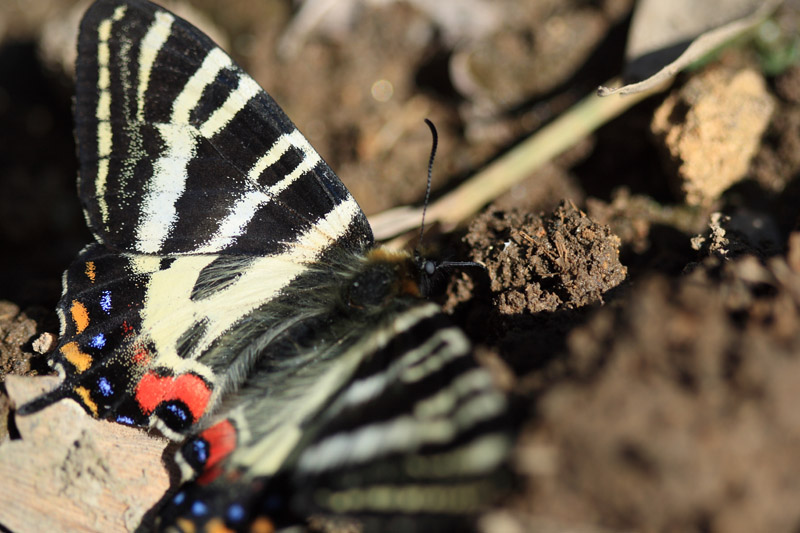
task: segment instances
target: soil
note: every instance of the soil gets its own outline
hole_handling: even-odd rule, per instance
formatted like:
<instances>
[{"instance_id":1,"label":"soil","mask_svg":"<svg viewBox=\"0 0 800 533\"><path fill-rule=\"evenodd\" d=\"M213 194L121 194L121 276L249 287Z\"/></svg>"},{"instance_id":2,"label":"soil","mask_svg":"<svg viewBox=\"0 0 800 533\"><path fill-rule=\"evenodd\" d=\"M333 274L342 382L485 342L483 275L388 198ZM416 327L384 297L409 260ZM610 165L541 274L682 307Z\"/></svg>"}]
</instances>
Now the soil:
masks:
<instances>
[{"instance_id":1,"label":"soil","mask_svg":"<svg viewBox=\"0 0 800 533\"><path fill-rule=\"evenodd\" d=\"M442 259L479 262L484 267L450 271L439 300L476 345L476 351L514 401L522 426L512 462L520 484L501 506L480 519L481 531L797 532L800 527L800 410L800 150L800 64L767 71L760 48L745 43L725 50L699 69L679 76L672 88L639 104L534 173L458 229L427 238L426 246ZM469 9L427 9L424 2L343 2L310 31L302 31L296 6L287 0L210 2L177 5L198 19L271 94L337 172L369 216L394 206L422 202L431 139L422 119L428 116L440 130L433 196L438 197L621 71L632 0L463 2ZM74 188L76 168L70 111L72 88L67 44L84 7L65 0L47 0L30 10L10 2L0 7L0 377L49 373L34 344L42 333L59 331L54 309L60 293L60 273L90 240ZM0 396L0 434L16 443L21 437L3 384ZM772 19L791 43L800 24L797 6L789 1ZM0 480L0 495L13 489Z\"/></svg>"}]
</instances>

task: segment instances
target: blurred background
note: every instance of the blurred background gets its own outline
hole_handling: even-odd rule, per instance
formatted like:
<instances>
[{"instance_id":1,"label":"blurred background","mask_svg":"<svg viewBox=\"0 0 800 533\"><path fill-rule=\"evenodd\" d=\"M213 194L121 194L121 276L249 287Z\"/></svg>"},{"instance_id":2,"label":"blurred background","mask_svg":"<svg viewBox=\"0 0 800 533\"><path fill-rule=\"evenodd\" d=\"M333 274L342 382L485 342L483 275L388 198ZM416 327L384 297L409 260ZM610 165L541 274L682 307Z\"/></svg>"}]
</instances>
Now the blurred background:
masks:
<instances>
[{"instance_id":1,"label":"blurred background","mask_svg":"<svg viewBox=\"0 0 800 533\"><path fill-rule=\"evenodd\" d=\"M788 1L763 21L731 34L732 45L706 47L672 83L594 129L560 132L563 151L534 168L523 168L511 189L485 202L492 204L477 217L429 241L459 258L484 261L496 283L482 292L465 276L450 285L444 304L479 347L478 354L520 404L526 421L513 462L521 480L518 495L480 524L486 532L532 531L797 532L800 528L800 427L796 407L800 399L800 59L798 1ZM422 119L430 118L439 129L439 152L434 169L434 203L535 134L573 114L575 106L627 70L633 42L671 29L677 36L661 49L684 50L699 33L680 31L703 17L693 1L648 19L634 15L634 0L258 0L183 0L163 4L210 35L267 90L334 169L370 217L400 205L421 205L432 138ZM30 372L31 342L37 332L57 330L53 309L60 293L60 275L90 237L75 192L76 162L71 120L72 72L77 25L89 2L50 0L1 0L0 5L0 374ZM709 30L748 16L735 1L706 3L724 20L707 24ZM550 256L550 270L536 270Z\"/></svg>"}]
</instances>

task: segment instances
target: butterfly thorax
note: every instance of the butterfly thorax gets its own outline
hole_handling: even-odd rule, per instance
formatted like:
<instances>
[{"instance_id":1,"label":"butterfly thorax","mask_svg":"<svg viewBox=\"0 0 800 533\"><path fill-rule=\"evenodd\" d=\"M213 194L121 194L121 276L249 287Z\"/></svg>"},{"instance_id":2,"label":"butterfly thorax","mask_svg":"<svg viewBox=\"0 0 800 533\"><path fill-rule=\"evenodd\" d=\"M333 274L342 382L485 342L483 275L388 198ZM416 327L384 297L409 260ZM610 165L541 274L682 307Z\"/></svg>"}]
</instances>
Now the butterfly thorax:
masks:
<instances>
[{"instance_id":1,"label":"butterfly thorax","mask_svg":"<svg viewBox=\"0 0 800 533\"><path fill-rule=\"evenodd\" d=\"M237 450L225 470L236 472L239 468L248 470L233 476L249 478L274 475L285 456L278 449L289 450L309 427L317 423L318 413L348 385L356 374L382 373L405 348L431 336L431 332L441 330L447 322L436 306L419 297L419 270L411 255L377 248L364 255L333 252L290 285L285 292L251 314L235 331L227 333L220 344L203 358L214 360L239 351L242 359L252 359L252 365L244 374L260 376L256 379L246 379L224 399L204 425L213 433L217 427L234 427L237 434ZM204 459L208 454L203 447L198 459L195 440L183 447L182 471L186 479L200 474L205 483L217 478ZM269 411L270 417L256 421L244 416L254 403ZM467 350L468 345L459 332L452 330L457 339L457 353ZM268 457L269 461L254 462L252 457ZM341 409L346 409L350 400L344 399ZM213 446L214 436L207 446ZM268 447L271 454L262 453Z\"/></svg>"},{"instance_id":2,"label":"butterfly thorax","mask_svg":"<svg viewBox=\"0 0 800 533\"><path fill-rule=\"evenodd\" d=\"M393 252L385 248L377 248L370 251L367 255L362 270L356 274L346 288L347 305L354 308L383 307L389 299L403 296L420 297L419 276L419 270L409 254L398 252Z\"/></svg>"}]
</instances>

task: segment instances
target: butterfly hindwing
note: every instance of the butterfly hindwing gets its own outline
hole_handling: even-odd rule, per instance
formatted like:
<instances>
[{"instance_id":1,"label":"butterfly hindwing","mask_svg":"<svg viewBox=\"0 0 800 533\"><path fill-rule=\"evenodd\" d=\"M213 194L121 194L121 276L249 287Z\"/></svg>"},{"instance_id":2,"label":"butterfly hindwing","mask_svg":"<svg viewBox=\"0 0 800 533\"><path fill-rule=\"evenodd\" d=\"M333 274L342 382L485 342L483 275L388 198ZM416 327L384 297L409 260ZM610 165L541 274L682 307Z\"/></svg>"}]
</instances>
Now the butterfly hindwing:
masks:
<instances>
[{"instance_id":1,"label":"butterfly hindwing","mask_svg":"<svg viewBox=\"0 0 800 533\"><path fill-rule=\"evenodd\" d=\"M474 361L466 337L443 316L434 305L400 301L389 319L357 332L360 338L329 363L313 369L323 376L346 369L337 379L315 379L316 391L304 387L305 376L290 375L283 381L287 390L294 388L291 404L283 404L259 395L220 415L228 417L186 442L181 452L182 461L201 471L197 481L182 488L162 509L163 526L181 528L180 523L208 524L217 520L238 531L269 523L278 526L295 523L313 515L357 518L366 531L432 531L457 517L473 514L491 503L503 475L501 466L511 445L504 419L506 400L493 386L488 372ZM267 411L274 415L267 419L256 414ZM408 516L415 516L413 528L407 524Z\"/></svg>"},{"instance_id":2,"label":"butterfly hindwing","mask_svg":"<svg viewBox=\"0 0 800 533\"><path fill-rule=\"evenodd\" d=\"M62 325L60 343L50 359L64 379L57 389L20 409L22 413L31 412L63 397L75 398L91 415L137 426L159 425L165 434L178 438L206 413L218 395L215 391L225 384L209 366L199 362L189 338L196 337L202 322L194 323L170 344L170 333L176 333L165 316L151 316L171 312L152 300L168 286L168 296L184 310L191 299L184 294L191 289L192 280L202 273L201 264L191 265L189 256L165 257L118 253L96 244L86 246L64 275L65 292L57 309ZM198 256L205 262L213 262L216 256ZM186 280L182 285L175 283L175 279Z\"/></svg>"},{"instance_id":3,"label":"butterfly hindwing","mask_svg":"<svg viewBox=\"0 0 800 533\"><path fill-rule=\"evenodd\" d=\"M61 298L57 310L61 324L60 343L51 359L64 379L60 387L48 395L36 400L38 404L46 404L66 396L75 399L94 415L100 417L112 417L131 425L147 426L147 418L130 405L120 405L122 396L130 394L132 386L146 369L150 358L150 347L137 343L140 316L150 272L141 271L135 274L129 272L130 262L128 258L95 244L86 247L65 273L63 283L71 290ZM36 407L36 403L24 407L30 409Z\"/></svg>"},{"instance_id":4,"label":"butterfly hindwing","mask_svg":"<svg viewBox=\"0 0 800 533\"><path fill-rule=\"evenodd\" d=\"M470 516L492 504L504 475L501 467L510 448L504 396L496 390L488 372L476 363L467 339L433 304L416 304L396 314L386 326L392 329L390 340L365 358L356 375L304 432L304 438L283 468L291 489L290 509L299 517L315 514L356 517L371 531L410 530L433 531L449 517Z\"/></svg>"}]
</instances>

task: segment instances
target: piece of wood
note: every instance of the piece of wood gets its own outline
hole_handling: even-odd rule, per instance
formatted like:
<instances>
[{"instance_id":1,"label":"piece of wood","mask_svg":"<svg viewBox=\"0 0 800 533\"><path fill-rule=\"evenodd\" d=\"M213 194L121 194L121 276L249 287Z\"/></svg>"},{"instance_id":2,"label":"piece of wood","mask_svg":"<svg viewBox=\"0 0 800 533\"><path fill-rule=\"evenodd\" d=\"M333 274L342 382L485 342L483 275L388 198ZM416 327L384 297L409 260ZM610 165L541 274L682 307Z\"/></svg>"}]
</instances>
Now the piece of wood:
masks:
<instances>
[{"instance_id":1,"label":"piece of wood","mask_svg":"<svg viewBox=\"0 0 800 533\"><path fill-rule=\"evenodd\" d=\"M63 400L29 416L17 416L15 420L21 439L5 440L0 446L0 524L17 533L37 532L98 531L110 532L133 531L141 522L143 517L161 498L170 487L169 472L161 460L169 441L151 435L142 430L92 418L73 401ZM59 378L7 376L5 383L6 389L13 404L19 405L54 387Z\"/></svg>"}]
</instances>

